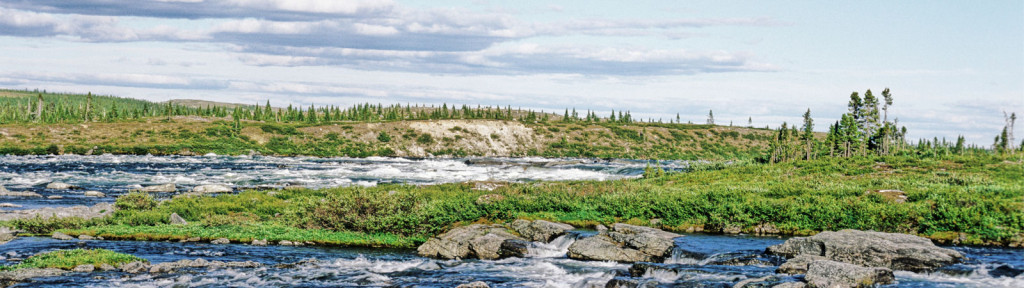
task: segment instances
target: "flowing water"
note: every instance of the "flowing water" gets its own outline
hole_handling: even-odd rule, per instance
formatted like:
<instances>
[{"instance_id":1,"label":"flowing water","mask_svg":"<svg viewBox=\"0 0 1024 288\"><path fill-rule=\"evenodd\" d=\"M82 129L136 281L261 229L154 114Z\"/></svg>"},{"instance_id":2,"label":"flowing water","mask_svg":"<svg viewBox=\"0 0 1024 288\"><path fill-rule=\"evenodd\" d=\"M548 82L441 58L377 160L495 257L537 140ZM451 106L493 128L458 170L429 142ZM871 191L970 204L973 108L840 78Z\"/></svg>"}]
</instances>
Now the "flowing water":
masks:
<instances>
[{"instance_id":1,"label":"flowing water","mask_svg":"<svg viewBox=\"0 0 1024 288\"><path fill-rule=\"evenodd\" d=\"M263 267L217 269L195 268L164 274L130 274L116 271L66 274L61 276L38 278L17 287L58 287L75 286L98 287L189 287L450 287L474 281L485 281L493 287L603 287L610 281L626 281L660 287L729 287L738 281L774 275L782 281L795 281L800 279L773 273L782 260L762 253L766 247L784 242L784 238L691 234L676 239L677 247L664 263L646 264L639 275L629 272L632 265L608 262L571 260L566 257L567 248L579 237L594 233L590 231L577 231L547 243L537 243L525 257L490 261L474 260L435 260L416 256L415 250L274 246L256 246L237 244L119 241L61 241L48 238L22 237L0 246L0 265L10 265L37 253L60 249L102 248L135 255L156 263L198 258L223 261L252 261L263 263ZM237 188L277 188L292 185L314 188L385 183L427 184L472 181L603 180L637 177L648 164L640 161L519 158L469 159L404 159L382 158L359 159L337 158L126 156L0 156L0 183L12 191L33 191L47 196L60 195L63 199L0 197L0 201L21 204L25 208L77 205L113 200L118 194L146 185L176 183L180 192L201 184L225 184ZM894 287L1024 287L1024 250L1003 248L951 247L966 255L967 261L929 273L897 272ZM60 191L43 188L52 180L80 186L81 190ZM661 167L685 171L687 162L661 162ZM107 197L94 198L81 196L86 189L106 192Z\"/></svg>"}]
</instances>

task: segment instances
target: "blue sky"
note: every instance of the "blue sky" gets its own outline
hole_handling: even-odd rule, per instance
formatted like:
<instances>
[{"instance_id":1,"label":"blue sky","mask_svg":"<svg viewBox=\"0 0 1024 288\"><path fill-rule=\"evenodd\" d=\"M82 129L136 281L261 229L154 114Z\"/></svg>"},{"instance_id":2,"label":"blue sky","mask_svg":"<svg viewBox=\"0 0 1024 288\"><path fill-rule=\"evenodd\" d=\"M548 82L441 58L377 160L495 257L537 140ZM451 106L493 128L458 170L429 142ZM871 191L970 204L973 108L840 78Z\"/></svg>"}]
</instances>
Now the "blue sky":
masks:
<instances>
[{"instance_id":1,"label":"blue sky","mask_svg":"<svg viewBox=\"0 0 1024 288\"><path fill-rule=\"evenodd\" d=\"M558 111L568 107L607 114L611 110L629 110L639 117L669 120L679 113L684 120L703 122L709 109L714 111L719 124L745 125L749 117L758 126L797 122L805 109L811 109L820 132L841 115L850 92L891 88L896 102L890 113L909 129L912 139L964 135L973 143L988 146L1003 124L1002 111L1024 113L1024 1L632 1L481 1L163 0L158 1L60 0L4 0L0 6L0 87L109 94L160 101L181 98L250 103L269 101L276 105L396 103L508 105Z\"/></svg>"}]
</instances>

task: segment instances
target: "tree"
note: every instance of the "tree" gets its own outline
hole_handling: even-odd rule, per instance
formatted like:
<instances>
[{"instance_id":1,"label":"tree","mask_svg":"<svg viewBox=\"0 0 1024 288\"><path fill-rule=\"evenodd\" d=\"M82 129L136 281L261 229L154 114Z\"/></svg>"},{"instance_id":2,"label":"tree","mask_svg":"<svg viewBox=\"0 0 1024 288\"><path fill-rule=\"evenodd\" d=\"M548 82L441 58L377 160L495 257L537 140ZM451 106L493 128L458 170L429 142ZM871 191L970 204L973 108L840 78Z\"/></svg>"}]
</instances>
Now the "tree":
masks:
<instances>
[{"instance_id":1,"label":"tree","mask_svg":"<svg viewBox=\"0 0 1024 288\"><path fill-rule=\"evenodd\" d=\"M811 112L809 108L803 115L803 122L801 140L805 141L805 150L806 160L810 160L812 157L812 152L814 136L813 131L813 120L811 117Z\"/></svg>"},{"instance_id":2,"label":"tree","mask_svg":"<svg viewBox=\"0 0 1024 288\"><path fill-rule=\"evenodd\" d=\"M707 120L707 124L712 125L714 125L715 124L713 112L712 110L709 110L709 112Z\"/></svg>"}]
</instances>

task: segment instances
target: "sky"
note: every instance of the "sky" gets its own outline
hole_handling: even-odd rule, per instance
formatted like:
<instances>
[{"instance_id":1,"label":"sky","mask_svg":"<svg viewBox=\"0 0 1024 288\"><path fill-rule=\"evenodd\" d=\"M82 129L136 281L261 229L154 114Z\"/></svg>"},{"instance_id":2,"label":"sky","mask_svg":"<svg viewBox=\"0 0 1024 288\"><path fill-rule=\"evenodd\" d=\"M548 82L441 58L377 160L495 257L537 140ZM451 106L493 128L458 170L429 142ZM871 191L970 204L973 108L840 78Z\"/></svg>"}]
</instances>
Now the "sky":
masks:
<instances>
[{"instance_id":1,"label":"sky","mask_svg":"<svg viewBox=\"0 0 1024 288\"><path fill-rule=\"evenodd\" d=\"M1024 113L1024 1L584 1L198 0L2 0L0 10L0 87L113 95L151 100L194 99L253 104L269 101L275 106L350 105L358 103L499 105L560 112L567 108L607 115L612 111L628 110L636 118L704 122L712 110L717 123L777 127L783 122L800 123L802 114L809 108L820 132L844 113L851 92L891 90L895 102L888 114L908 129L910 139L965 136L970 143L989 146L1004 124L1004 113Z\"/></svg>"}]
</instances>

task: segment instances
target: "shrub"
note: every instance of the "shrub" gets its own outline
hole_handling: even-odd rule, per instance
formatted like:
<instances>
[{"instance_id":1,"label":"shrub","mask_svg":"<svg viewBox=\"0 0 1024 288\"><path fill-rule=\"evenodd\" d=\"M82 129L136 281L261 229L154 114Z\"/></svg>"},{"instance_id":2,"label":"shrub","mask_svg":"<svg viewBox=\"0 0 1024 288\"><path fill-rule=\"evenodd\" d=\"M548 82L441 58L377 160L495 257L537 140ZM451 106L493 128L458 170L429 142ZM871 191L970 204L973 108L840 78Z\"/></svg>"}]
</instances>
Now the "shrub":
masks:
<instances>
[{"instance_id":1,"label":"shrub","mask_svg":"<svg viewBox=\"0 0 1024 288\"><path fill-rule=\"evenodd\" d=\"M159 204L150 194L143 192L132 192L116 198L115 207L122 210L143 211L153 209Z\"/></svg>"},{"instance_id":2,"label":"shrub","mask_svg":"<svg viewBox=\"0 0 1024 288\"><path fill-rule=\"evenodd\" d=\"M391 141L391 136L385 132L383 131L381 132L380 132L377 138L379 142L386 143Z\"/></svg>"}]
</instances>

